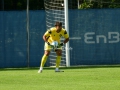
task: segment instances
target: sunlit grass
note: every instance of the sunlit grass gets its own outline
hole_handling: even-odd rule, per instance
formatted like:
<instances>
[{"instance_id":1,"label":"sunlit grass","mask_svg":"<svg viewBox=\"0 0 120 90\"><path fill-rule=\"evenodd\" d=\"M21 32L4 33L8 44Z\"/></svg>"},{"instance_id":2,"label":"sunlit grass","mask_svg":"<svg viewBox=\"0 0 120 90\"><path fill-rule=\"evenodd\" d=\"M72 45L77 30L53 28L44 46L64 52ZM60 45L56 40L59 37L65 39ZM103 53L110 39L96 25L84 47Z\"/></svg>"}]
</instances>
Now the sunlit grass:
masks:
<instances>
[{"instance_id":1,"label":"sunlit grass","mask_svg":"<svg viewBox=\"0 0 120 90\"><path fill-rule=\"evenodd\" d=\"M0 89L3 90L119 90L120 88L120 68L118 67L114 67L116 68L66 68L61 69L65 71L66 72L54 72L54 69L48 69L50 68L44 69L43 73L37 74L38 69L13 69L15 70L9 69L0 69Z\"/></svg>"}]
</instances>

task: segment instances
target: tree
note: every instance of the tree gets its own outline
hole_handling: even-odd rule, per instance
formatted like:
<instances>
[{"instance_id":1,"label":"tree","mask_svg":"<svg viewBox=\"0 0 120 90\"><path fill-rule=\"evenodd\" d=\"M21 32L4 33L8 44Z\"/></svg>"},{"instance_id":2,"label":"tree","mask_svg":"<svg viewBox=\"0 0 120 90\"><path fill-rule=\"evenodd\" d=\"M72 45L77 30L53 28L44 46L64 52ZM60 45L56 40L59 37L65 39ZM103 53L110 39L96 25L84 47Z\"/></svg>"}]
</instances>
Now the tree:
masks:
<instances>
[{"instance_id":1,"label":"tree","mask_svg":"<svg viewBox=\"0 0 120 90\"><path fill-rule=\"evenodd\" d=\"M27 0L0 0L0 10L3 10L4 9L4 10L26 10L27 7ZM29 0L29 5L30 7L29 8L30 10L41 10L41 9L44 9L44 0ZM4 2L4 3L3 3ZM3 5L4 4L4 5Z\"/></svg>"},{"instance_id":2,"label":"tree","mask_svg":"<svg viewBox=\"0 0 120 90\"><path fill-rule=\"evenodd\" d=\"M105 8L120 8L120 0L83 0L83 3L81 3L79 9L95 9L100 8L98 9Z\"/></svg>"}]
</instances>

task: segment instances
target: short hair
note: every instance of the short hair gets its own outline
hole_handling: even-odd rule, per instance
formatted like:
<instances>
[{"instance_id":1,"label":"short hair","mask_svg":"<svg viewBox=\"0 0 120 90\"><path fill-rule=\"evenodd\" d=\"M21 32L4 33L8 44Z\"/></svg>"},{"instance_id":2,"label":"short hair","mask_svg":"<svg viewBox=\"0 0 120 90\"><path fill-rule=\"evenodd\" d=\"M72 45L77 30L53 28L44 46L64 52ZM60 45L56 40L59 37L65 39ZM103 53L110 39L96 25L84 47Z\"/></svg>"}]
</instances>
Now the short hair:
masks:
<instances>
[{"instance_id":1,"label":"short hair","mask_svg":"<svg viewBox=\"0 0 120 90\"><path fill-rule=\"evenodd\" d=\"M62 26L62 23L61 22L57 22L56 21L55 26Z\"/></svg>"}]
</instances>

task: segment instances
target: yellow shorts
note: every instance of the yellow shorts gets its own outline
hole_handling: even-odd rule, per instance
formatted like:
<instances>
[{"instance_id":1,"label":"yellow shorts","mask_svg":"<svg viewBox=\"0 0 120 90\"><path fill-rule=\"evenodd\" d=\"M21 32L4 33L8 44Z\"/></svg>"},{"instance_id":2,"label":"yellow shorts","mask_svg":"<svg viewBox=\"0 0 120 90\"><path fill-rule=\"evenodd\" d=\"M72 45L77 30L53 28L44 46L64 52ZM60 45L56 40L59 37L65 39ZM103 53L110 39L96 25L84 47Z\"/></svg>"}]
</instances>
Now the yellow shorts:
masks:
<instances>
[{"instance_id":1,"label":"yellow shorts","mask_svg":"<svg viewBox=\"0 0 120 90\"><path fill-rule=\"evenodd\" d=\"M44 49L45 50L49 50L50 52L53 48L49 45L46 43L45 42ZM62 47L61 46L56 49L58 49L62 50Z\"/></svg>"}]
</instances>

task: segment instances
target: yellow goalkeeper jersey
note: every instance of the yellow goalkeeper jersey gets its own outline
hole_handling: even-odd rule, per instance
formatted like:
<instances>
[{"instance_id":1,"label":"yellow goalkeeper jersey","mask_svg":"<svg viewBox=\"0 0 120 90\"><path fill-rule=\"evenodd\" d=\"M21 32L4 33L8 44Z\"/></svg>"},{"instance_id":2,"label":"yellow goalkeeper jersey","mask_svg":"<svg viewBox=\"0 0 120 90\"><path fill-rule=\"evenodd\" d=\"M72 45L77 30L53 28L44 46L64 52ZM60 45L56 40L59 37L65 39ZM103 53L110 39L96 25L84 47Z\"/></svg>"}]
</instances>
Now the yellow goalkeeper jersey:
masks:
<instances>
[{"instance_id":1,"label":"yellow goalkeeper jersey","mask_svg":"<svg viewBox=\"0 0 120 90\"><path fill-rule=\"evenodd\" d=\"M53 43L51 42L56 41L59 43L60 43L61 36L62 37L66 38L64 39L69 38L69 35L68 35L66 30L62 28L63 29L59 32L60 33L56 32L56 28L55 27L51 28L44 33L46 34L44 34L48 40L49 43Z\"/></svg>"}]
</instances>

